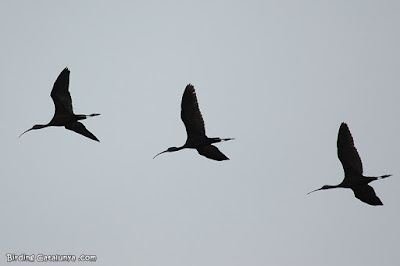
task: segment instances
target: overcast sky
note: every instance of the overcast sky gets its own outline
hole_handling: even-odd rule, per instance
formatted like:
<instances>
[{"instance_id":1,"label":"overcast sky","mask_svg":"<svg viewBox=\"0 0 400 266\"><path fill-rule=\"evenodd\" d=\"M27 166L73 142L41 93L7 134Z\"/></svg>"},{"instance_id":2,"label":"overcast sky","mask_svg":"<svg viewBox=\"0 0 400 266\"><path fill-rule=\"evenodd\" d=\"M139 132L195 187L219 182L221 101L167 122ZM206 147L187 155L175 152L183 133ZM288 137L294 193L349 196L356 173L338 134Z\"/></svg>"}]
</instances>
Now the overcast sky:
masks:
<instances>
[{"instance_id":1,"label":"overcast sky","mask_svg":"<svg viewBox=\"0 0 400 266\"><path fill-rule=\"evenodd\" d=\"M400 213L399 119L400 57L400 1L80 1L1 1L0 6L0 60L1 180L0 207L0 265L6 264L6 253L97 255L97 265L182 266L263 266L267 265L332 266L399 265ZM389 178L371 183L384 206L370 206L356 199L350 189L339 189L306 194L326 184L339 184L344 177L336 148L337 132L342 121L348 124L363 162L365 176L394 174ZM180 115L180 102L185 87L189 82L194 85L209 137L235 137L236 140L215 145L231 160L219 162L200 156L194 149L164 154L153 160L153 156L171 146L183 145L187 137ZM34 125L48 123L55 112L50 92L58 75L67 65L70 70L70 88L75 114L101 113L82 122L101 142L96 142L63 128L48 128L30 132L19 138L21 133ZM73 265L89 265L82 261Z\"/></svg>"}]
</instances>

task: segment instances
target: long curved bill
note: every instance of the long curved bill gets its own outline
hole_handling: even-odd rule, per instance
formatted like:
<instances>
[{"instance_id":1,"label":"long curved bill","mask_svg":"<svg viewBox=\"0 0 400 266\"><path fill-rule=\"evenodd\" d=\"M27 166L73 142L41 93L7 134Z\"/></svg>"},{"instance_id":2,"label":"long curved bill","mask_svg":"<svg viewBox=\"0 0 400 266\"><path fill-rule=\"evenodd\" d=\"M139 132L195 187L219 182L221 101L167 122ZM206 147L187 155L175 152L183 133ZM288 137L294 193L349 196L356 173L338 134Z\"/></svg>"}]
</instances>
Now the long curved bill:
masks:
<instances>
[{"instance_id":1,"label":"long curved bill","mask_svg":"<svg viewBox=\"0 0 400 266\"><path fill-rule=\"evenodd\" d=\"M34 128L31 128L27 130L20 135L19 138L24 134L29 131L33 129Z\"/></svg>"},{"instance_id":2,"label":"long curved bill","mask_svg":"<svg viewBox=\"0 0 400 266\"><path fill-rule=\"evenodd\" d=\"M159 155L168 151L166 150L164 151L163 151L154 156L153 159L157 157Z\"/></svg>"},{"instance_id":3,"label":"long curved bill","mask_svg":"<svg viewBox=\"0 0 400 266\"><path fill-rule=\"evenodd\" d=\"M322 189L323 188L319 188L319 189L314 190L308 193L307 194L307 195L311 193L315 192Z\"/></svg>"}]
</instances>

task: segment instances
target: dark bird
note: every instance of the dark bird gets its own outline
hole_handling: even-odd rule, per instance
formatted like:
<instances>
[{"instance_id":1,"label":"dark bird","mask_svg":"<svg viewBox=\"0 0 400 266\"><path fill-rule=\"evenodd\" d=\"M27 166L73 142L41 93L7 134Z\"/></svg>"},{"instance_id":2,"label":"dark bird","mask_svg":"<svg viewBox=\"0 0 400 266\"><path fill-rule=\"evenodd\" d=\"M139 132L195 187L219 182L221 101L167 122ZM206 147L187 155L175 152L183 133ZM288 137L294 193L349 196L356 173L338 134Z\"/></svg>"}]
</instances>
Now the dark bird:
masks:
<instances>
[{"instance_id":1,"label":"dark bird","mask_svg":"<svg viewBox=\"0 0 400 266\"><path fill-rule=\"evenodd\" d=\"M383 205L380 199L376 195L374 189L367 184L373 181L391 176L392 175L384 175L376 177L368 177L363 175L363 171L362 162L356 148L355 148L353 139L349 129L346 123L342 123L339 130L337 143L338 157L342 164L345 176L343 181L337 186L326 185L319 189L317 189L308 193L309 194L315 191L336 188L349 188L353 190L355 197L364 202L371 205Z\"/></svg>"},{"instance_id":2,"label":"dark bird","mask_svg":"<svg viewBox=\"0 0 400 266\"><path fill-rule=\"evenodd\" d=\"M69 86L69 81L70 71L66 67L59 75L57 79L54 84L51 94L55 107L55 113L53 117L49 123L44 125L35 125L21 134L20 137L25 133L29 131L43 128L51 126L65 126L65 128L87 137L95 141L99 141L92 133L88 131L82 123L78 122L78 120L82 120L88 117L97 116L100 114L95 114L85 115L81 114L77 115L73 113L72 100L70 94L68 90Z\"/></svg>"},{"instance_id":3,"label":"dark bird","mask_svg":"<svg viewBox=\"0 0 400 266\"><path fill-rule=\"evenodd\" d=\"M173 152L178 151L185 148L189 148L196 149L199 154L211 159L219 161L225 160L229 160L218 148L212 145L214 143L231 140L234 138L228 138L222 139L217 137L215 138L210 138L206 137L204 121L199 108L195 91L194 87L190 84L188 84L185 89L182 99L181 108L181 118L185 126L187 134L187 138L186 142L183 146L179 147L171 147L164 151L156 155L153 159L159 155L166 152Z\"/></svg>"}]
</instances>

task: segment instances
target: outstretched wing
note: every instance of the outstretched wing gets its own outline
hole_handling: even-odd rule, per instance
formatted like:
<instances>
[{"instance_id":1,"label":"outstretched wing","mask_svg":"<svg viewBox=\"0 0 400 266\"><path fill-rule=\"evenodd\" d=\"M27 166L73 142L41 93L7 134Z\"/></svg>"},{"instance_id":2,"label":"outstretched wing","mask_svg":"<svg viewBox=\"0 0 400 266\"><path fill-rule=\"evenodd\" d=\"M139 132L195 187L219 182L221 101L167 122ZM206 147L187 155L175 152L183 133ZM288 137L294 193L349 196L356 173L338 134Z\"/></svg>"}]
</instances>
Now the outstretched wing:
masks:
<instances>
[{"instance_id":1,"label":"outstretched wing","mask_svg":"<svg viewBox=\"0 0 400 266\"><path fill-rule=\"evenodd\" d=\"M79 122L73 122L66 125L65 128L70 130L87 137L93 140L98 141L100 141L90 132L89 132L83 124Z\"/></svg>"},{"instance_id":2,"label":"outstretched wing","mask_svg":"<svg viewBox=\"0 0 400 266\"><path fill-rule=\"evenodd\" d=\"M196 148L199 154L211 159L219 161L225 160L229 160L229 158L224 155L218 148L212 145L205 145L207 146L203 146Z\"/></svg>"},{"instance_id":3,"label":"outstretched wing","mask_svg":"<svg viewBox=\"0 0 400 266\"><path fill-rule=\"evenodd\" d=\"M337 143L338 157L342 164L344 169L345 175L347 174L351 176L360 175L363 173L362 161L361 160L356 148L355 148L353 139L349 129L346 123L342 123L339 130Z\"/></svg>"},{"instance_id":4,"label":"outstretched wing","mask_svg":"<svg viewBox=\"0 0 400 266\"><path fill-rule=\"evenodd\" d=\"M383 205L383 204L379 198L377 197L375 192L373 188L370 186L366 184L361 185L350 188L354 191L355 197L368 204L373 205Z\"/></svg>"},{"instance_id":5,"label":"outstretched wing","mask_svg":"<svg viewBox=\"0 0 400 266\"><path fill-rule=\"evenodd\" d=\"M66 67L59 75L57 79L54 84L53 88L51 92L51 96L53 100L55 107L55 115L60 115L73 114L72 101L70 94L68 90L69 86L69 81L70 71Z\"/></svg>"},{"instance_id":6,"label":"outstretched wing","mask_svg":"<svg viewBox=\"0 0 400 266\"><path fill-rule=\"evenodd\" d=\"M181 109L181 118L185 126L187 133L188 137L195 135L201 136L205 136L205 130L204 121L200 112L195 91L194 87L190 84L188 84L185 90L182 98Z\"/></svg>"}]
</instances>

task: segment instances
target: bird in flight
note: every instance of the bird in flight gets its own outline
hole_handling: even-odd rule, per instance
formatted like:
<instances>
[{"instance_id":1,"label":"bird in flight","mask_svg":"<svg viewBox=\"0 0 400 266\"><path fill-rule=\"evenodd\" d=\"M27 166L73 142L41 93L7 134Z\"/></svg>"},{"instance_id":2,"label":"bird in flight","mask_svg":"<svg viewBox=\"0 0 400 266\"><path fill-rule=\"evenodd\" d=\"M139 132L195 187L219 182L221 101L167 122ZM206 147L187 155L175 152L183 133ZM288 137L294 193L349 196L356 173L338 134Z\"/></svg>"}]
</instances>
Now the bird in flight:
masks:
<instances>
[{"instance_id":1,"label":"bird in flight","mask_svg":"<svg viewBox=\"0 0 400 266\"><path fill-rule=\"evenodd\" d=\"M223 141L233 140L233 138L226 138L222 139L217 137L215 138L207 138L205 131L205 127L203 118L199 109L196 94L194 87L190 84L188 84L185 89L182 99L181 106L181 118L185 126L187 134L187 138L186 142L183 146L179 147L171 147L164 151L157 154L153 159L159 155L166 152L173 152L178 151L185 148L189 148L196 149L199 154L211 159L219 161L226 160L230 160L219 149L211 144Z\"/></svg>"},{"instance_id":2,"label":"bird in flight","mask_svg":"<svg viewBox=\"0 0 400 266\"><path fill-rule=\"evenodd\" d=\"M69 80L70 72L68 68L65 68L59 75L57 79L54 84L51 94L55 107L55 113L53 117L49 123L44 125L38 124L27 130L20 135L20 137L27 132L31 130L35 130L51 126L65 126L65 128L73 131L84 136L96 141L100 141L89 131L88 131L82 123L78 122L78 120L82 120L94 116L99 116L96 113L88 115L79 114L77 115L73 113L72 100L70 94L68 90L69 86Z\"/></svg>"},{"instance_id":3,"label":"bird in flight","mask_svg":"<svg viewBox=\"0 0 400 266\"><path fill-rule=\"evenodd\" d=\"M343 181L338 185L333 186L331 185L326 185L319 189L309 192L308 194L319 190L323 190L335 188L349 188L353 190L355 197L364 202L371 205L384 205L376 195L374 189L367 184L373 181L391 176L392 175L384 175L376 177L368 177L363 175L363 171L362 162L356 148L355 148L353 139L349 129L346 123L342 123L339 130L337 143L338 157L342 164L345 176Z\"/></svg>"}]
</instances>

